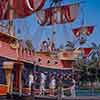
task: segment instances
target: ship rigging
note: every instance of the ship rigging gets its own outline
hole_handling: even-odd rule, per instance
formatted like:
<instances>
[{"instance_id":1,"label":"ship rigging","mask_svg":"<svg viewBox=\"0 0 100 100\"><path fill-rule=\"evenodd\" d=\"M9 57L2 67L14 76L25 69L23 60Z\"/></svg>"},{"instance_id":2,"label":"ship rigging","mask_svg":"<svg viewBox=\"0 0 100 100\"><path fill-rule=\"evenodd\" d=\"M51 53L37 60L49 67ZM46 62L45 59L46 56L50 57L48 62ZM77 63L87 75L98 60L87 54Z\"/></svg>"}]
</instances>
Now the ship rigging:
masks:
<instances>
[{"instance_id":1,"label":"ship rigging","mask_svg":"<svg viewBox=\"0 0 100 100\"><path fill-rule=\"evenodd\" d=\"M0 95L7 95L8 93L12 95L14 94L18 94L20 96L31 96L33 92L35 96L36 95L57 95L57 91L61 92L63 96L64 94L62 93L67 92L65 93L70 92L72 96L76 94L72 94L71 89L74 85L74 90L76 85L75 81L74 70L74 66L77 62L79 58L85 59L89 58L92 53L93 55L93 50L90 50L93 48L82 48L80 47L86 43L87 43L89 36L93 33L94 27L93 25L84 25L84 14L83 14L80 27L76 28L77 27L72 27L71 25L77 18L79 14L80 10L80 7L83 5L79 2L74 4L62 5L63 4L63 0L51 0L49 7L50 8L45 8L44 5L45 7L46 0L15 0L13 3L13 0L3 0L3 2L0 2L0 18L1 22L0 29L1 29L0 36L0 49L1 51L0 56L4 59L2 63L2 70L3 76L2 76L5 81L3 81L1 85L0 83L0 88L3 92L2 94L0 90ZM21 39L17 39L15 33L14 21L16 20L19 21L19 28L17 31L20 34L24 32L24 29L29 30L30 26L27 27L27 23L23 20L23 25L22 27L20 23L23 19L33 14L34 13L38 26L39 26L33 37L30 39L25 40ZM59 24L63 27L64 31L60 34L60 40L63 33L64 35L65 40L62 47L60 48L56 46L57 41L56 41L59 30L60 29L56 29L58 24ZM73 33L72 37L73 35L74 40L71 39L67 40L66 37L67 29L66 24L70 24L70 28ZM61 83L65 86L59 86L59 82L56 87L56 83L55 82L53 88L51 84L49 84L50 81L52 84L52 80L54 81L63 82ZM51 34L47 33L47 31L45 35L46 39L42 40L42 35L44 31L47 28ZM63 90L59 91L59 87L65 89ZM39 47L35 49L35 45L39 46ZM93 44L91 44L95 47L97 45ZM27 30L27 34L30 35L28 31ZM65 81L67 81L70 83L65 83ZM50 29L50 31L48 27L52 27ZM8 30L5 32L6 28ZM4 30L2 33L2 29ZM30 36L28 37L26 38L30 38ZM77 48L77 44L79 45ZM31 86L34 85L34 87ZM18 23L17 26L18 28Z\"/></svg>"}]
</instances>

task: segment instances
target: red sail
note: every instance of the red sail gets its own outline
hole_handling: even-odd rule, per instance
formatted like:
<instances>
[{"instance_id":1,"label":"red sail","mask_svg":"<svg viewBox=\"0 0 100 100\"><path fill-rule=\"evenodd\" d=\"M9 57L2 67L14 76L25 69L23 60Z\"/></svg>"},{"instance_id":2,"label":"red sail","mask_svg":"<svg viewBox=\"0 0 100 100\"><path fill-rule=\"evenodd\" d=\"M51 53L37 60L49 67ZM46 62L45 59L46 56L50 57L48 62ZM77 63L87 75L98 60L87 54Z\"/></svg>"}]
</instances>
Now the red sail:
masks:
<instances>
[{"instance_id":1,"label":"red sail","mask_svg":"<svg viewBox=\"0 0 100 100\"><path fill-rule=\"evenodd\" d=\"M9 3L7 2L10 0L2 0L2 2L0 2L0 19L8 19L9 17L8 18L9 14L9 9L12 8L14 11L14 18L22 18L30 15L35 11L40 10L43 6L45 2L45 0L13 0L13 6L12 7L9 7Z\"/></svg>"},{"instance_id":2,"label":"red sail","mask_svg":"<svg viewBox=\"0 0 100 100\"><path fill-rule=\"evenodd\" d=\"M70 5L67 5L58 7L54 7L46 9L44 9L36 13L36 17L38 22L41 26L48 25L59 24L63 24L68 22L72 22L77 18L79 10L79 4L74 4Z\"/></svg>"},{"instance_id":3,"label":"red sail","mask_svg":"<svg viewBox=\"0 0 100 100\"><path fill-rule=\"evenodd\" d=\"M94 26L84 26L86 27L81 27L74 29L73 30L74 35L77 37L79 37L81 33L82 34L86 34L88 36L93 32Z\"/></svg>"}]
</instances>

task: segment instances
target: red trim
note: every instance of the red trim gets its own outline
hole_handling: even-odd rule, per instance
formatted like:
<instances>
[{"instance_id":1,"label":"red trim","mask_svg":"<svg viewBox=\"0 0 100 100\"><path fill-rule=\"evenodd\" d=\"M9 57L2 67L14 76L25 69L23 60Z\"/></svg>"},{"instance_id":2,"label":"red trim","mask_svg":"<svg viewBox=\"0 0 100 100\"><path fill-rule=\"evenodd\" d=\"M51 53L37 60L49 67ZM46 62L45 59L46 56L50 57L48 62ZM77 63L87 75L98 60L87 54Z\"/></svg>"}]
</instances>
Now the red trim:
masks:
<instances>
[{"instance_id":1,"label":"red trim","mask_svg":"<svg viewBox=\"0 0 100 100\"><path fill-rule=\"evenodd\" d=\"M7 85L0 85L0 95L7 95L8 89Z\"/></svg>"}]
</instances>

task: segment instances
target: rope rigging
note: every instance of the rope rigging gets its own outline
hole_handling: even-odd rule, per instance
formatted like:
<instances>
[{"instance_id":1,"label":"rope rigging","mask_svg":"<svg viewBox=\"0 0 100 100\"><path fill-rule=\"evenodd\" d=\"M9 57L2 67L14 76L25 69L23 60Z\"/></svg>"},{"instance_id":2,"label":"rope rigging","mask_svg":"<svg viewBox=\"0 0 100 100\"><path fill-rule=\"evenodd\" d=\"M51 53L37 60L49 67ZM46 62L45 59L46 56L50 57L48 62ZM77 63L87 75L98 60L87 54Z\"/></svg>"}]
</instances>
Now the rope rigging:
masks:
<instances>
[{"instance_id":1,"label":"rope rigging","mask_svg":"<svg viewBox=\"0 0 100 100\"><path fill-rule=\"evenodd\" d=\"M81 46L82 45L87 42L87 35L82 32L79 34L81 34L79 38L79 42ZM81 22L81 26L84 27L85 20L84 17L85 15L83 7L81 6L82 17Z\"/></svg>"},{"instance_id":2,"label":"rope rigging","mask_svg":"<svg viewBox=\"0 0 100 100\"><path fill-rule=\"evenodd\" d=\"M60 6L62 4L63 0L49 0L50 4L50 7L54 6L55 7L56 6Z\"/></svg>"},{"instance_id":3,"label":"rope rigging","mask_svg":"<svg viewBox=\"0 0 100 100\"><path fill-rule=\"evenodd\" d=\"M84 8L81 4L81 10L80 8L81 16L81 22L80 23L81 27L80 28L76 28L74 32L73 30L75 37L76 35L77 40L76 40L79 44L80 46L86 44L88 40L88 36L91 35L89 34L93 32L89 30L93 29L92 28L92 26L84 26L85 22L84 16L85 16ZM88 28L91 27L91 29ZM75 31L76 31L76 32L75 33Z\"/></svg>"}]
</instances>

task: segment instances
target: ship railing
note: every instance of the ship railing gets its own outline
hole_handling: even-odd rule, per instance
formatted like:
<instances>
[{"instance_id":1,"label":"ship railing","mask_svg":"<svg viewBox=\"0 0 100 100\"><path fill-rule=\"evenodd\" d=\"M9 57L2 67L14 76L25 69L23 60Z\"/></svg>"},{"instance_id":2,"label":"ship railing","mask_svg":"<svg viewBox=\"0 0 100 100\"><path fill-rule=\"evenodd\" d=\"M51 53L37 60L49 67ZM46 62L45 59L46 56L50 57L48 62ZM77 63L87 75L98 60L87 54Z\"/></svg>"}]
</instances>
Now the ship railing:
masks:
<instances>
[{"instance_id":1,"label":"ship railing","mask_svg":"<svg viewBox=\"0 0 100 100\"><path fill-rule=\"evenodd\" d=\"M8 33L9 30L8 30L7 26L0 25L0 32L7 33Z\"/></svg>"},{"instance_id":2,"label":"ship railing","mask_svg":"<svg viewBox=\"0 0 100 100\"><path fill-rule=\"evenodd\" d=\"M18 50L18 57L23 59L26 60L32 60L33 56L33 51L28 49L29 48L25 48L19 47Z\"/></svg>"},{"instance_id":3,"label":"ship railing","mask_svg":"<svg viewBox=\"0 0 100 100\"><path fill-rule=\"evenodd\" d=\"M81 52L80 50L69 51L68 49L68 51L64 50L60 52L57 54L57 55L59 59L70 60L74 60L80 56Z\"/></svg>"},{"instance_id":4,"label":"ship railing","mask_svg":"<svg viewBox=\"0 0 100 100\"><path fill-rule=\"evenodd\" d=\"M33 91L32 93L34 93L35 96L58 96L59 93L61 93L61 96L65 95L65 96L70 96L70 89L67 88L63 88L63 91L58 91L57 87L56 89L54 89L54 91L52 92L50 88L46 88L44 92L42 95L40 89L36 89L36 88ZM23 88L23 93L24 95L28 95L31 92L29 88ZM61 92L63 92L62 94ZM53 93L54 92L54 93Z\"/></svg>"}]
</instances>

